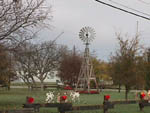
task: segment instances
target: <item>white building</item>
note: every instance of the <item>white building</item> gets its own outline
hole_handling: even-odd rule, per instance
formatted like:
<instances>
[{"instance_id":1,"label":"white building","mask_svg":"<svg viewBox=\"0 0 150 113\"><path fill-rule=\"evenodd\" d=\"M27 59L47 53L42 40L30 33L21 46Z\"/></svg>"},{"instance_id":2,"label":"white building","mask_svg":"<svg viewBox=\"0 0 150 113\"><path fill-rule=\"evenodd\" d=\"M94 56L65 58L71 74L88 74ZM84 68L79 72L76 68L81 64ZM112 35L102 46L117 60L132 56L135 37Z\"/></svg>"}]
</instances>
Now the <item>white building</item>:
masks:
<instances>
[{"instance_id":1,"label":"white building","mask_svg":"<svg viewBox=\"0 0 150 113\"><path fill-rule=\"evenodd\" d=\"M48 75L44 81L44 82L48 82L52 83L57 82L61 83L61 81L59 77L57 76L55 75L57 75L57 71L52 72L54 73L50 73L50 75ZM20 78L22 77L18 77L21 75L17 72L18 79L12 82L15 83L23 83L24 81ZM34 77L34 79L36 82L40 82L40 80L36 77ZM22 72L21 72L22 74L24 73Z\"/></svg>"}]
</instances>

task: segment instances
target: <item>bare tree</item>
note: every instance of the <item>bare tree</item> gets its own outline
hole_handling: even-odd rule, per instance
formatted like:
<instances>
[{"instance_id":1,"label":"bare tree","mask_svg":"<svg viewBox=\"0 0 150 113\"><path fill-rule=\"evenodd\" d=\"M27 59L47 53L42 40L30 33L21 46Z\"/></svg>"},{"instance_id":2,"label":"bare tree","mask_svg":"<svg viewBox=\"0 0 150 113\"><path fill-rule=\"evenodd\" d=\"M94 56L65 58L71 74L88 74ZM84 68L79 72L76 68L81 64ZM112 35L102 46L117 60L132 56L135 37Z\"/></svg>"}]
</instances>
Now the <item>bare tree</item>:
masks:
<instances>
[{"instance_id":1,"label":"bare tree","mask_svg":"<svg viewBox=\"0 0 150 113\"><path fill-rule=\"evenodd\" d=\"M0 44L0 84L6 85L8 88L9 90L10 88L10 82L14 80L16 78L16 74L13 68L12 62L13 62L8 52L9 51L5 51L5 46Z\"/></svg>"},{"instance_id":2,"label":"bare tree","mask_svg":"<svg viewBox=\"0 0 150 113\"><path fill-rule=\"evenodd\" d=\"M132 38L132 40L127 40L129 39L123 40L123 39L119 33L117 36L117 37L119 44L119 48L114 55L111 56L111 60L110 64L111 68L110 67L112 79L114 80L114 82L120 85L124 85L126 90L125 94L125 98L127 99L128 93L132 86L135 86L137 81L137 78L140 74L141 76L144 75L140 72L143 70L139 67L141 63L141 58L143 57L140 57L141 51L141 46L139 45L139 41L138 36L137 34L135 38Z\"/></svg>"},{"instance_id":3,"label":"bare tree","mask_svg":"<svg viewBox=\"0 0 150 113\"><path fill-rule=\"evenodd\" d=\"M59 70L58 73L59 71L58 75L64 83L66 83L73 87L75 87L75 84L77 81L80 69L82 61L82 59L81 54L80 54L76 51L75 46L73 51L71 51L66 49L66 50L62 57L60 64Z\"/></svg>"},{"instance_id":4,"label":"bare tree","mask_svg":"<svg viewBox=\"0 0 150 113\"><path fill-rule=\"evenodd\" d=\"M20 77L28 87L29 90L31 90L33 85L35 85L36 84L34 78L35 80L34 76L34 72L33 74L34 67L32 57L34 54L34 49L33 51L34 45L30 43L25 42L27 43L22 44L19 48L18 47L14 53L14 57L16 62L15 61L16 66L15 64L17 74L19 79Z\"/></svg>"},{"instance_id":5,"label":"bare tree","mask_svg":"<svg viewBox=\"0 0 150 113\"><path fill-rule=\"evenodd\" d=\"M57 71L57 70L62 53L60 48L54 41L50 41L48 42L44 42L40 44L36 44L26 43L19 48L18 47L18 51L15 52L16 63L17 67L16 68L18 73L23 81L27 84L29 88L33 86L31 85L35 85L36 87L36 83L35 79L37 78L41 83L41 90L43 90L44 86L44 81L49 75L50 77L52 72Z\"/></svg>"},{"instance_id":6,"label":"bare tree","mask_svg":"<svg viewBox=\"0 0 150 113\"><path fill-rule=\"evenodd\" d=\"M52 73L58 69L60 60L62 53L60 50L61 50L59 46L53 41L48 41L50 42L45 42L35 46L35 53L32 57L32 59L34 67L34 73L35 77L36 77L40 80L41 84L41 90L43 90L44 84L44 79L45 81L46 77L51 76L51 72Z\"/></svg>"},{"instance_id":7,"label":"bare tree","mask_svg":"<svg viewBox=\"0 0 150 113\"><path fill-rule=\"evenodd\" d=\"M51 7L45 5L45 0L0 0L0 41L1 43L13 41L14 42L19 42L25 40L30 39L32 35L44 26L45 27L47 26L48 28L48 24L46 20L48 20L52 18L50 15L51 11ZM23 38L24 36L24 40Z\"/></svg>"}]
</instances>

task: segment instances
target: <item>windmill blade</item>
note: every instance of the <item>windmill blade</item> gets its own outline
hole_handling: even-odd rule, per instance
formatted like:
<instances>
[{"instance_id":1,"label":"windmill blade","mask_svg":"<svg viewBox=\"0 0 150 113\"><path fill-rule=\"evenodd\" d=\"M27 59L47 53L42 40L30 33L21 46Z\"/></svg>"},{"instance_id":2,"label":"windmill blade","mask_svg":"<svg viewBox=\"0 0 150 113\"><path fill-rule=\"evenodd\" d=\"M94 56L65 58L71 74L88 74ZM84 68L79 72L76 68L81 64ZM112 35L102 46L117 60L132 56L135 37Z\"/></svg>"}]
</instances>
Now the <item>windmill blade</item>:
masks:
<instances>
[{"instance_id":1,"label":"windmill blade","mask_svg":"<svg viewBox=\"0 0 150 113\"><path fill-rule=\"evenodd\" d=\"M79 35L80 39L84 42L87 43L91 42L94 38L96 34L93 28L92 28L88 26L89 27L84 27L80 30ZM88 37L87 35L88 33Z\"/></svg>"}]
</instances>

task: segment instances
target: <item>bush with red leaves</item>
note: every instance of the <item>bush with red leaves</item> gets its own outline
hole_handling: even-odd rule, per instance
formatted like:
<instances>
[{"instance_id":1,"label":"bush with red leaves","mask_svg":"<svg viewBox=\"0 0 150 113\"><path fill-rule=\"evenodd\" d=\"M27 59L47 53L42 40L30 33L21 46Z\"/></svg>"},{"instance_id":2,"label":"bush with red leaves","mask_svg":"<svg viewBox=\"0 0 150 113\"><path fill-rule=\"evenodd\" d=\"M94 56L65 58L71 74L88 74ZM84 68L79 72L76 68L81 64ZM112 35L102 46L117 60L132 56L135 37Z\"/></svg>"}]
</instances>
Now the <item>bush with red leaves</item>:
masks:
<instances>
[{"instance_id":1,"label":"bush with red leaves","mask_svg":"<svg viewBox=\"0 0 150 113\"><path fill-rule=\"evenodd\" d=\"M85 91L79 91L80 94L99 94L99 92L97 91L89 91L91 92Z\"/></svg>"},{"instance_id":2,"label":"bush with red leaves","mask_svg":"<svg viewBox=\"0 0 150 113\"><path fill-rule=\"evenodd\" d=\"M73 90L73 88L69 86L65 86L64 89L67 90Z\"/></svg>"},{"instance_id":3,"label":"bush with red leaves","mask_svg":"<svg viewBox=\"0 0 150 113\"><path fill-rule=\"evenodd\" d=\"M97 91L90 91L90 94L99 94L99 92Z\"/></svg>"}]
</instances>

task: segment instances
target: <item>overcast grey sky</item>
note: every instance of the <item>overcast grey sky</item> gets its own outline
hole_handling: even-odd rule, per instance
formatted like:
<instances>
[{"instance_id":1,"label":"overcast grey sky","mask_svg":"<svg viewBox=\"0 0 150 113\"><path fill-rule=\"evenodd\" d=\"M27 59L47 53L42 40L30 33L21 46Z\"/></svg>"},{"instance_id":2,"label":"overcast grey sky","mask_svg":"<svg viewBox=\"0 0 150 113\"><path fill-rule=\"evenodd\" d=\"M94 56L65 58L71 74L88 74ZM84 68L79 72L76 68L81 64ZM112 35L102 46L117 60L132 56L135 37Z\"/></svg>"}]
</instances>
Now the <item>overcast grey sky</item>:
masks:
<instances>
[{"instance_id":1,"label":"overcast grey sky","mask_svg":"<svg viewBox=\"0 0 150 113\"><path fill-rule=\"evenodd\" d=\"M95 40L91 43L90 47L90 51L95 51L95 52L99 59L106 60L108 60L109 56L111 52L114 52L117 47L117 43L115 33L120 31L123 33L127 33L131 36L134 36L136 32L136 28L137 20L139 23L139 31L141 35L141 44L144 44L147 48L150 44L150 21L125 13L116 9L111 8L107 6L103 5L99 3L94 0L48 0L52 7L53 12L52 13L53 17L53 21L50 23L55 27L50 31L43 31L42 34L42 40L51 40L63 31L64 31L64 33L57 41L57 43L66 45L70 48L73 48L74 44L79 50L84 50L84 46L78 35L81 28L87 26L89 26L95 29L96 33L96 35ZM114 1L146 13L150 14L150 0L112 0ZM114 4L109 0L101 0L103 1L114 5L118 7L122 8L124 7ZM147 2L149 4L145 4L141 1ZM124 8L125 9L131 11L131 10Z\"/></svg>"}]
</instances>

